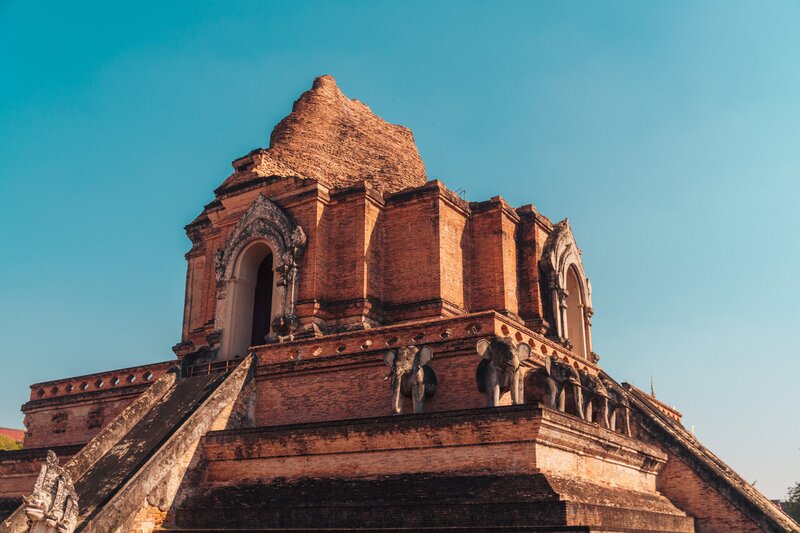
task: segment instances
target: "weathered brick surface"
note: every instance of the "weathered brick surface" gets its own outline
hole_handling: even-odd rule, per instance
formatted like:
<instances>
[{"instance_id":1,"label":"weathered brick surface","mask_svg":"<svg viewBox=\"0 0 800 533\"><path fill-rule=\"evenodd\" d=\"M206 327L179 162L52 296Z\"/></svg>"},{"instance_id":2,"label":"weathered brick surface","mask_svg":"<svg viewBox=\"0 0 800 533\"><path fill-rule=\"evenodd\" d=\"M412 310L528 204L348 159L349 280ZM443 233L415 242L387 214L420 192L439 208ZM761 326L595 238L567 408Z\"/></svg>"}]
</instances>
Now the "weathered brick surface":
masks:
<instances>
[{"instance_id":1,"label":"weathered brick surface","mask_svg":"<svg viewBox=\"0 0 800 533\"><path fill-rule=\"evenodd\" d=\"M21 408L25 415L26 434L24 444L26 448L80 444L86 443L146 389L175 365L174 361L159 363L40 383L31 385L31 399Z\"/></svg>"},{"instance_id":2,"label":"weathered brick surface","mask_svg":"<svg viewBox=\"0 0 800 533\"><path fill-rule=\"evenodd\" d=\"M408 473L455 472L550 472L558 476L592 482L613 477L615 487L642 492L654 492L655 474L666 457L658 449L555 411L528 405L403 416L392 416L323 423L282 426L267 426L246 430L234 430L209 434L202 451L208 463L206 478L207 483L225 483L235 479L259 479L332 476L346 472L349 476L396 475ZM582 457L567 450L567 446L583 450Z\"/></svg>"},{"instance_id":3,"label":"weathered brick surface","mask_svg":"<svg viewBox=\"0 0 800 533\"><path fill-rule=\"evenodd\" d=\"M53 449L62 460L66 460L79 451L83 444L68 446L51 446L47 448L27 448L22 450L8 451L0 451L0 498L11 498L18 502L9 512L14 510L20 502L16 500L30 493L38 475L48 449ZM3 515L0 519L5 518Z\"/></svg>"},{"instance_id":4,"label":"weathered brick surface","mask_svg":"<svg viewBox=\"0 0 800 533\"><path fill-rule=\"evenodd\" d=\"M731 532L756 533L763 531L727 500L721 496L716 488L709 484L704 482L678 458L671 456L657 478L659 491L667 495L679 506L697 518L697 533L727 533Z\"/></svg>"},{"instance_id":5,"label":"weathered brick surface","mask_svg":"<svg viewBox=\"0 0 800 533\"><path fill-rule=\"evenodd\" d=\"M419 303L431 303L436 308L435 300L441 297L439 290L439 262L437 250L438 224L436 209L436 191L430 188L425 188L417 191L402 193L390 198L385 211L385 249L384 290L387 321L399 321L430 316L438 316L438 310L415 305Z\"/></svg>"},{"instance_id":6,"label":"weathered brick surface","mask_svg":"<svg viewBox=\"0 0 800 533\"><path fill-rule=\"evenodd\" d=\"M692 521L654 491L656 471L665 457L657 449L553 411L528 406L355 420L348 422L271 427L209 433L202 445L205 474L200 487L177 512L178 525L206 526L220 518L232 526L306 527L313 523L318 527L416 527L588 525L655 531L692 531ZM595 481L612 478L616 481L600 488ZM581 456L566 451L567 447L583 450ZM238 517L231 510L239 507Z\"/></svg>"},{"instance_id":7,"label":"weathered brick surface","mask_svg":"<svg viewBox=\"0 0 800 533\"><path fill-rule=\"evenodd\" d=\"M271 135L269 149L257 151L250 155L254 161L241 160L234 163L237 172L227 179L219 190L224 191L234 188L251 178L248 163L257 167L258 172L264 175L297 176L312 178L334 188L346 187L366 179L382 190L395 190L422 185L425 181L425 169L416 147L411 131L403 126L390 124L373 114L367 106L356 100L351 100L342 94L332 76L323 76L314 80L313 86L294 103L292 112L275 127Z\"/></svg>"},{"instance_id":8,"label":"weathered brick surface","mask_svg":"<svg viewBox=\"0 0 800 533\"><path fill-rule=\"evenodd\" d=\"M701 531L763 531L771 533L782 533L786 531L800 531L800 527L763 495L705 447L681 425L675 412L664 408L648 395L633 387L627 386L634 408L634 416L640 438L648 440L663 448L668 454L669 462L659 478L659 487L668 497L696 516Z\"/></svg>"},{"instance_id":9,"label":"weathered brick surface","mask_svg":"<svg viewBox=\"0 0 800 533\"><path fill-rule=\"evenodd\" d=\"M205 429L193 429L178 453L152 443L152 456L164 459L124 490L124 506L98 510L117 525L129 514L135 530L166 520L196 527L381 529L405 527L420 531L442 528L519 531L692 532L694 514L700 531L757 531L755 524L788 524L764 509L762 496L736 479L719 460L698 451L689 462L664 435L643 442L644 436L657 434L650 426L636 426L633 439L577 419L575 404L567 402L568 415L530 405L512 406L509 392L490 410L476 384L476 341L497 335L530 344L534 356L522 366L523 375L552 355L583 372L598 374L593 355L579 356L557 343L552 291L539 263L555 225L529 205L514 209L499 197L469 204L436 180L428 182L410 131L375 117L366 106L343 96L330 77L322 77L296 102L293 111L274 129L269 149L257 149L233 162L234 171L186 230L192 243L187 258L186 294L181 341L173 350L183 361L208 362L227 330L239 293L217 309L227 287L249 286L227 278L236 258L226 246L246 213L265 213L279 233L272 245L281 248L279 290L290 285L294 298L280 302L288 324L297 318L299 329L280 332L280 342L250 347L259 360L247 393L236 401L236 423L261 428L210 433L197 448ZM133 402L125 412L157 426L159 417L146 400L160 388L140 379L148 372L156 380L172 363L127 369L135 381L120 370L35 385L26 406L26 447L85 443L108 424L69 464L85 470L132 430L128 415L114 417ZM426 414L390 417L390 394L383 357L386 349L411 345L430 345L439 389L426 403ZM11 505L34 480L39 460L33 450L0 458L0 510ZM110 479L121 480L113 465L125 463L124 453L106 464ZM653 412L678 425L680 415L656 405ZM234 335L237 353L246 340ZM412 411L411 399L404 400L403 412ZM21 524L25 519L19 510L11 517ZM169 483L158 477L169 466ZM272 230L252 224L267 236Z\"/></svg>"},{"instance_id":10,"label":"weathered brick surface","mask_svg":"<svg viewBox=\"0 0 800 533\"><path fill-rule=\"evenodd\" d=\"M469 227L469 216L468 205L459 198L445 190L442 190L437 201L438 223L438 261L441 298L446 302L443 314L460 314L469 308L472 269L471 258L473 251L473 246L470 240Z\"/></svg>"},{"instance_id":11,"label":"weathered brick surface","mask_svg":"<svg viewBox=\"0 0 800 533\"><path fill-rule=\"evenodd\" d=\"M544 217L529 212L523 229L520 216L501 198L469 205L438 181L388 194L365 182L343 189L332 190L320 183L273 177L219 196L187 230L195 245L187 256L189 262L183 341L196 349L206 344L206 336L214 331L218 288L213 256L223 248L234 226L260 193L277 203L307 234L307 246L301 262L296 313L302 326L316 324L324 333L399 323L411 320L451 316L486 310L497 310L517 319L524 306L525 322L538 327L544 320L537 255L529 250L539 250L548 236L548 225L537 222Z\"/></svg>"},{"instance_id":12,"label":"weathered brick surface","mask_svg":"<svg viewBox=\"0 0 800 533\"><path fill-rule=\"evenodd\" d=\"M256 379L258 400L256 408L256 424L265 425L325 421L390 414L390 396L389 381L383 380L389 370L382 361L389 341L394 341L393 345L424 344L433 348L434 356L429 366L437 373L438 389L434 397L426 401L426 411L433 412L479 407L486 404L486 397L478 391L475 376L480 359L475 347L477 340L493 334L511 336L532 346L535 353L530 363L542 364L545 355L558 354L576 365L579 361L547 339L493 312L380 328L300 341L283 345L268 345L258 348L259 366ZM500 405L508 405L512 400L508 392L501 396ZM594 372L597 367L581 361L581 368ZM404 412L411 412L411 399L404 399Z\"/></svg>"}]
</instances>

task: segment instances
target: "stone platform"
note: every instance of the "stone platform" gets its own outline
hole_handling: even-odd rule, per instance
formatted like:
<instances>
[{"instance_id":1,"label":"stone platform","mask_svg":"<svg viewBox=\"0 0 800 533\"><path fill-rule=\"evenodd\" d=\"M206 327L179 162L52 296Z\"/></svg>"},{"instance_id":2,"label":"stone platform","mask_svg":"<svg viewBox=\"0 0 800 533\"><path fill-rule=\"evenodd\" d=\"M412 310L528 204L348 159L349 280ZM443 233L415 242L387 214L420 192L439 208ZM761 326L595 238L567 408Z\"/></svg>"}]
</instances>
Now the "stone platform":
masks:
<instances>
[{"instance_id":1,"label":"stone platform","mask_svg":"<svg viewBox=\"0 0 800 533\"><path fill-rule=\"evenodd\" d=\"M667 459L659 449L537 404L391 417L385 417L212 432L203 437L198 483L181 496L166 523L194 531L221 527L233 530L343 530L364 531L466 529L489 531L592 531L693 532L694 522L656 490L656 475Z\"/></svg>"}]
</instances>

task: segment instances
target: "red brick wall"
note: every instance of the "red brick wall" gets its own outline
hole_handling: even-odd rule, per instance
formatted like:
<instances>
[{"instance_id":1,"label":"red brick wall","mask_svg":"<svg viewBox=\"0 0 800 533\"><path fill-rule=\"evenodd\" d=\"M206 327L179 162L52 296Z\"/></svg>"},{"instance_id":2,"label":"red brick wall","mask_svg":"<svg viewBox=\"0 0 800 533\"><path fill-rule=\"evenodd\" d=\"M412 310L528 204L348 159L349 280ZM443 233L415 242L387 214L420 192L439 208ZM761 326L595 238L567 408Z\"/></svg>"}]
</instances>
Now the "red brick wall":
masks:
<instances>
[{"instance_id":1,"label":"red brick wall","mask_svg":"<svg viewBox=\"0 0 800 533\"><path fill-rule=\"evenodd\" d=\"M257 378L256 425L274 425L390 415L390 381L384 379L389 369L383 363L383 351L376 351L362 356L345 366L334 367L316 371L310 370L288 371ZM485 397L476 390L475 371L480 360L473 350L467 354L448 356L444 348L435 349L436 354L429 366L436 372L439 386L437 393L433 398L426 400L426 411L432 412L485 406ZM404 399L404 412L413 413L411 399ZM510 404L510 397L507 393L501 403Z\"/></svg>"},{"instance_id":2,"label":"red brick wall","mask_svg":"<svg viewBox=\"0 0 800 533\"><path fill-rule=\"evenodd\" d=\"M365 290L367 298L380 304L380 309L377 310L376 319L382 320L382 306L384 290L383 276L384 270L384 247L383 202L368 196L365 200L365 220L363 268L365 272L366 284Z\"/></svg>"},{"instance_id":3,"label":"red brick wall","mask_svg":"<svg viewBox=\"0 0 800 533\"><path fill-rule=\"evenodd\" d=\"M28 412L25 417L25 424L28 429L25 436L24 447L30 448L78 444L84 444L97 434L100 430L134 400L137 396L128 396L123 398L99 398L95 401L86 401L79 403L71 403Z\"/></svg>"},{"instance_id":4,"label":"red brick wall","mask_svg":"<svg viewBox=\"0 0 800 533\"><path fill-rule=\"evenodd\" d=\"M439 298L438 219L436 205L435 190L419 190L412 194L401 193L402 197L395 196L387 202L384 218L384 308L387 321L391 322L418 318L428 315L425 309L414 308L410 305L404 310L400 306L430 301Z\"/></svg>"},{"instance_id":5,"label":"red brick wall","mask_svg":"<svg viewBox=\"0 0 800 533\"><path fill-rule=\"evenodd\" d=\"M501 225L502 237L501 246L503 285L503 307L499 310L507 311L513 316L518 316L519 312L518 296L519 292L518 273L518 255L516 237L517 226L519 219L515 212L502 200L503 208L501 212Z\"/></svg>"},{"instance_id":6,"label":"red brick wall","mask_svg":"<svg viewBox=\"0 0 800 533\"><path fill-rule=\"evenodd\" d=\"M456 309L449 308L449 314L454 314L468 309L468 299L470 283L470 260L471 250L470 235L468 226L469 216L467 211L441 196L438 201L439 223L439 240L438 244L440 289L441 297L447 302L451 303Z\"/></svg>"},{"instance_id":7,"label":"red brick wall","mask_svg":"<svg viewBox=\"0 0 800 533\"><path fill-rule=\"evenodd\" d=\"M536 214L531 205L516 209L520 219L518 227L517 240L519 286L519 314L522 319L529 323L541 317L540 301L538 287L538 274L539 270L537 253L536 228Z\"/></svg>"},{"instance_id":8,"label":"red brick wall","mask_svg":"<svg viewBox=\"0 0 800 533\"><path fill-rule=\"evenodd\" d=\"M46 456L46 449L22 450L11 452L0 452L0 498L16 498L30 494L40 471L41 466ZM64 447L50 446L56 453L62 466L80 449L73 446Z\"/></svg>"},{"instance_id":9,"label":"red brick wall","mask_svg":"<svg viewBox=\"0 0 800 533\"><path fill-rule=\"evenodd\" d=\"M679 459L671 455L657 478L657 489L683 510L696 518L697 533L760 533L762 530L720 494L716 489L699 478L696 473Z\"/></svg>"},{"instance_id":10,"label":"red brick wall","mask_svg":"<svg viewBox=\"0 0 800 533\"><path fill-rule=\"evenodd\" d=\"M499 310L515 319L520 312L520 294L526 321L533 323L539 316L537 250L541 248L533 212L521 224L519 215L501 198L469 205L437 182L385 196L367 185L332 191L319 184L288 178L267 180L261 185L213 201L188 231L196 242L189 258L183 339L201 347L214 328L217 285L213 255L222 248L237 222L260 193L276 202L305 232L308 239L299 281L297 313L302 325L317 323L325 331L338 331L349 328L390 324L416 319L449 316L484 310Z\"/></svg>"},{"instance_id":11,"label":"red brick wall","mask_svg":"<svg viewBox=\"0 0 800 533\"><path fill-rule=\"evenodd\" d=\"M331 212L330 225L328 237L335 240L328 245L328 255L325 261L327 274L323 286L322 299L327 306L333 309L342 308L341 314L346 317L350 310L345 307L341 307L341 303L364 297L363 286L363 248L365 221L363 190L360 194L343 194L336 196L328 208Z\"/></svg>"},{"instance_id":12,"label":"red brick wall","mask_svg":"<svg viewBox=\"0 0 800 533\"><path fill-rule=\"evenodd\" d=\"M175 361L159 363L40 383L31 385L30 401L21 407L25 417L26 432L24 442L25 448L48 447L86 443L129 404L172 367Z\"/></svg>"},{"instance_id":13,"label":"red brick wall","mask_svg":"<svg viewBox=\"0 0 800 533\"><path fill-rule=\"evenodd\" d=\"M330 207L330 200L326 194L321 194L322 191L315 191L304 203L304 214L302 222L297 221L306 232L307 243L303 261L303 268L299 283L299 291L297 305L297 314L303 326L322 323L322 300L325 296L326 286L330 279L329 273L325 262L331 248L330 236L333 222L333 211Z\"/></svg>"},{"instance_id":14,"label":"red brick wall","mask_svg":"<svg viewBox=\"0 0 800 533\"><path fill-rule=\"evenodd\" d=\"M489 335L507 335L530 344L534 349L534 360L541 362L543 355L557 353L562 359L567 355L562 351L553 350L554 345L537 334L498 319L493 312L447 319L440 319L329 336L292 343L267 345L257 350L259 364L256 376L257 403L256 425L273 425L338 420L391 414L389 382L384 380L389 370L382 362L389 341L394 345L424 344L433 348L434 356L430 366L437 374L438 389L434 397L426 401L426 413L480 407L486 404L486 397L477 390L475 375L480 359L475 348L476 341ZM507 405L511 403L510 392L501 397L500 405ZM404 413L412 412L411 399L404 399ZM595 372L597 367L588 368L584 363L583 368Z\"/></svg>"},{"instance_id":15,"label":"red brick wall","mask_svg":"<svg viewBox=\"0 0 800 533\"><path fill-rule=\"evenodd\" d=\"M471 218L472 260L472 286L470 304L470 311L476 311L493 309L515 316L519 313L518 295L516 230L519 218L509 207L502 198L496 197L489 201L473 205L473 213Z\"/></svg>"}]
</instances>

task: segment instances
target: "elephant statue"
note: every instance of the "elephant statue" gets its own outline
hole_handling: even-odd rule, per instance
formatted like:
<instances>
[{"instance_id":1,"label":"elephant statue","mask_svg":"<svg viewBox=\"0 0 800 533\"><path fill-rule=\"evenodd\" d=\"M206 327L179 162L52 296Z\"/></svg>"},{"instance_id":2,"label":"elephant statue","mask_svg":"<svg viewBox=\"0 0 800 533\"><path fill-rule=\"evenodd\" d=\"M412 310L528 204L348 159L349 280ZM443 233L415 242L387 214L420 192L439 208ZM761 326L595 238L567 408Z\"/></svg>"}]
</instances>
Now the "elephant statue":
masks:
<instances>
[{"instance_id":1,"label":"elephant statue","mask_svg":"<svg viewBox=\"0 0 800 533\"><path fill-rule=\"evenodd\" d=\"M402 402L401 395L412 398L414 413L420 413L424 412L425 399L433 397L437 388L437 378L435 372L427 365L433 355L432 349L427 346L420 348L413 346L408 346L386 351L384 359L385 364L391 368L384 380L391 378L391 401L393 414L402 414Z\"/></svg>"},{"instance_id":2,"label":"elephant statue","mask_svg":"<svg viewBox=\"0 0 800 533\"><path fill-rule=\"evenodd\" d=\"M531 356L531 347L525 343L515 344L510 337L496 337L491 340L483 339L479 340L476 345L477 353L483 358L477 368L476 379L479 392L486 393L488 406L493 407L498 405L501 394L510 390L513 405L522 403L521 386L521 371L520 364Z\"/></svg>"},{"instance_id":3,"label":"elephant statue","mask_svg":"<svg viewBox=\"0 0 800 533\"><path fill-rule=\"evenodd\" d=\"M590 374L586 372L580 372L580 377L581 383L584 389L584 403L583 401L585 421L596 422L602 427L608 429L609 427L609 394L607 389L599 377Z\"/></svg>"},{"instance_id":4,"label":"elephant statue","mask_svg":"<svg viewBox=\"0 0 800 533\"><path fill-rule=\"evenodd\" d=\"M582 388L579 375L577 370L565 362L561 361L556 357L552 356L545 359L545 366L528 373L525 379L524 389L526 400L531 401L537 401L566 413L567 401L567 392L571 393L574 400L576 415L584 420Z\"/></svg>"},{"instance_id":5,"label":"elephant statue","mask_svg":"<svg viewBox=\"0 0 800 533\"><path fill-rule=\"evenodd\" d=\"M608 392L610 402L609 419L609 429L622 433L629 437L632 436L630 417L630 403L627 396L627 393L623 390L607 376L600 374L599 378Z\"/></svg>"},{"instance_id":6,"label":"elephant statue","mask_svg":"<svg viewBox=\"0 0 800 533\"><path fill-rule=\"evenodd\" d=\"M555 381L551 376L551 358L545 358L545 367L539 367L527 374L524 380L524 398L526 402L530 402L535 401L552 408L558 408L559 387Z\"/></svg>"}]
</instances>

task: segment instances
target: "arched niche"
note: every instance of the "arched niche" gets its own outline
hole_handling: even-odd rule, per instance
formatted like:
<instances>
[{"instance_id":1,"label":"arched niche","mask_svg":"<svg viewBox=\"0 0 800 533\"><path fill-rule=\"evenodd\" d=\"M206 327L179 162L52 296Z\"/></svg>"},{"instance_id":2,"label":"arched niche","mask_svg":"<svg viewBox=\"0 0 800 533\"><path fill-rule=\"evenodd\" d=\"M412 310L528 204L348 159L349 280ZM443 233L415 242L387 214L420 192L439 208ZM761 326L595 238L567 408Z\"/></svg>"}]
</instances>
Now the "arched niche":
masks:
<instances>
[{"instance_id":1,"label":"arched niche","mask_svg":"<svg viewBox=\"0 0 800 533\"><path fill-rule=\"evenodd\" d=\"M583 357L587 356L586 346L584 290L574 265L572 265L567 269L566 276L566 286L567 290L566 301L567 337L572 345L572 350L579 355Z\"/></svg>"},{"instance_id":2,"label":"arched niche","mask_svg":"<svg viewBox=\"0 0 800 533\"><path fill-rule=\"evenodd\" d=\"M225 245L215 256L217 279L217 309L214 329L220 334L219 357L225 359L245 355L250 346L290 337L297 325L295 311L301 259L306 243L306 235L279 206L260 194L234 228ZM259 300L263 301L268 298L269 306L258 306ZM268 324L263 324L264 316L268 316Z\"/></svg>"},{"instance_id":3,"label":"arched niche","mask_svg":"<svg viewBox=\"0 0 800 533\"><path fill-rule=\"evenodd\" d=\"M591 344L591 317L593 313L591 302L591 284L583 269L580 250L576 243L570 227L569 221L565 219L555 225L545 244L540 264L545 275L549 292L554 322L551 326L551 334L576 354L588 359L594 359Z\"/></svg>"}]
</instances>

